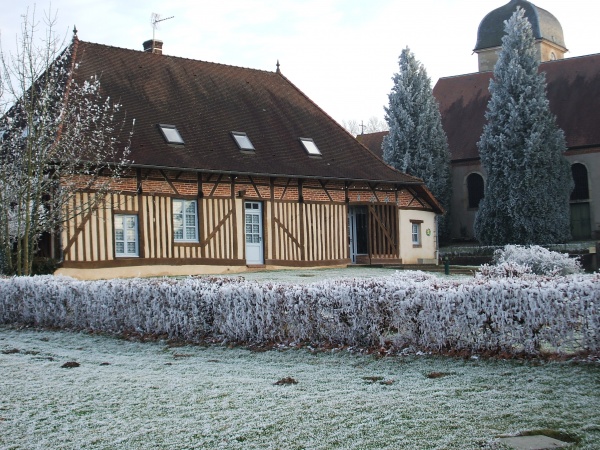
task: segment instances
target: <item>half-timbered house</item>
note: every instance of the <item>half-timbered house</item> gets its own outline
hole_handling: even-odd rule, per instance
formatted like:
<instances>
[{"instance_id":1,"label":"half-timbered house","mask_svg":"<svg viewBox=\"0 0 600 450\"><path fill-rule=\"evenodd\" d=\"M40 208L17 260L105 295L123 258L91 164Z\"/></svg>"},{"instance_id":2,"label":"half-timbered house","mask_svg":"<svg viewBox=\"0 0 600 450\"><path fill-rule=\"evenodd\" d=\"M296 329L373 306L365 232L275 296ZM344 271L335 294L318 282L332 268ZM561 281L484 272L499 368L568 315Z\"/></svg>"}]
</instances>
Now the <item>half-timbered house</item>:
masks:
<instances>
[{"instance_id":1,"label":"half-timbered house","mask_svg":"<svg viewBox=\"0 0 600 450\"><path fill-rule=\"evenodd\" d=\"M147 41L143 52L84 42L74 38L72 51L75 77L100 76L102 94L118 100L129 118L136 118L131 147L131 167L127 176L92 211L77 216L62 229L61 243L62 263L58 273L85 278L239 272L254 267L309 267L385 263L418 263L436 258L436 215L444 212L421 180L393 170L350 135L277 70L273 73L164 55L161 41ZM81 191L78 202L85 203L94 191ZM79 208L75 201L69 208Z\"/></svg>"}]
</instances>

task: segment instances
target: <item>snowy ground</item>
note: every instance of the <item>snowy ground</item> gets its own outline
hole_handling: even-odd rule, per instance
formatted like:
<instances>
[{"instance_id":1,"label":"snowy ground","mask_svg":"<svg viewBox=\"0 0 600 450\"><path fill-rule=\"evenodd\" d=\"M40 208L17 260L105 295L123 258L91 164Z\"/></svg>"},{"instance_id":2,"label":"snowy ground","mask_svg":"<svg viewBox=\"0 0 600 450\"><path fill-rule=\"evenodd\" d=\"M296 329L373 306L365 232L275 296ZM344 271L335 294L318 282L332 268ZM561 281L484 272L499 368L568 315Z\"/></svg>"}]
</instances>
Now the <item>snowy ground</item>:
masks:
<instances>
[{"instance_id":1,"label":"snowy ground","mask_svg":"<svg viewBox=\"0 0 600 450\"><path fill-rule=\"evenodd\" d=\"M77 333L11 329L0 326L0 449L87 448L91 449L202 448L242 449L467 449L496 448L495 437L501 434L547 428L575 434L582 442L573 448L597 449L600 438L600 368L597 364L551 363L420 357L377 358L341 352L311 353L307 350L255 352L238 348L185 346L172 348L163 342L142 343ZM282 385L273 384L284 377L293 377L298 384ZM60 368L69 361L79 362L80 368ZM440 376L432 378L426 376L437 372Z\"/></svg>"}]
</instances>

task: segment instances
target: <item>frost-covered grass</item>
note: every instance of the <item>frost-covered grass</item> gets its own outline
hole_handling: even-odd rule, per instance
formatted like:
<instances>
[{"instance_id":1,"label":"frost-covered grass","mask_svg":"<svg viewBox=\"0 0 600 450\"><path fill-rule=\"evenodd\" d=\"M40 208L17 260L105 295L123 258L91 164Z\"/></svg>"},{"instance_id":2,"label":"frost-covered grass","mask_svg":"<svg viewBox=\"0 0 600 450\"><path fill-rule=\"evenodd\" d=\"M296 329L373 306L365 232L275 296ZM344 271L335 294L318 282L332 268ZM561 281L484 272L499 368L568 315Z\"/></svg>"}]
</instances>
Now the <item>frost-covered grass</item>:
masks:
<instances>
[{"instance_id":1,"label":"frost-covered grass","mask_svg":"<svg viewBox=\"0 0 600 450\"><path fill-rule=\"evenodd\" d=\"M600 367L595 363L483 360L420 356L378 358L339 351L313 352L298 350L255 352L239 348L187 346L173 347L159 341L142 343L78 333L12 329L0 326L0 449L84 448L88 449L205 448L240 449L462 449L497 448L496 436L547 428L568 433L581 440L575 449L596 449L600 438L600 397L598 386ZM279 379L292 376L298 384L274 385ZM61 368L62 364L76 360L81 367ZM426 376L437 373L437 379Z\"/></svg>"},{"instance_id":2,"label":"frost-covered grass","mask_svg":"<svg viewBox=\"0 0 600 450\"><path fill-rule=\"evenodd\" d=\"M301 269L267 270L262 270L250 272L246 272L236 275L224 275L219 277L224 278L239 277L246 280L262 282L271 282L300 283L304 284L311 283L318 281L353 278L366 279L393 275L398 268L372 267L355 266L357 267L331 268L323 268L315 269L311 268Z\"/></svg>"}]
</instances>

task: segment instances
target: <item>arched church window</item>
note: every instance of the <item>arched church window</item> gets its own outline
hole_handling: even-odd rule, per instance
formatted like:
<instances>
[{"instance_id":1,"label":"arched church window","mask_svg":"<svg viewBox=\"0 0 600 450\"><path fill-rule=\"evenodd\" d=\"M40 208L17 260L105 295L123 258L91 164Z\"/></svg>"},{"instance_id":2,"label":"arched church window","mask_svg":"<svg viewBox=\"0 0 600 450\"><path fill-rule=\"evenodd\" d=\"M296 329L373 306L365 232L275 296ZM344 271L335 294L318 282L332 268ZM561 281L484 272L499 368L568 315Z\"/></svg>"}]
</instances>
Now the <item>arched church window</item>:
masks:
<instances>
[{"instance_id":1,"label":"arched church window","mask_svg":"<svg viewBox=\"0 0 600 450\"><path fill-rule=\"evenodd\" d=\"M468 203L468 207L471 209L479 207L480 202L484 197L484 182L483 178L480 174L476 173L471 173L467 178Z\"/></svg>"},{"instance_id":2,"label":"arched church window","mask_svg":"<svg viewBox=\"0 0 600 450\"><path fill-rule=\"evenodd\" d=\"M589 199L589 195L588 176L587 168L582 163L576 163L571 166L572 175L574 182L574 189L571 194L571 201L580 200L585 200Z\"/></svg>"}]
</instances>

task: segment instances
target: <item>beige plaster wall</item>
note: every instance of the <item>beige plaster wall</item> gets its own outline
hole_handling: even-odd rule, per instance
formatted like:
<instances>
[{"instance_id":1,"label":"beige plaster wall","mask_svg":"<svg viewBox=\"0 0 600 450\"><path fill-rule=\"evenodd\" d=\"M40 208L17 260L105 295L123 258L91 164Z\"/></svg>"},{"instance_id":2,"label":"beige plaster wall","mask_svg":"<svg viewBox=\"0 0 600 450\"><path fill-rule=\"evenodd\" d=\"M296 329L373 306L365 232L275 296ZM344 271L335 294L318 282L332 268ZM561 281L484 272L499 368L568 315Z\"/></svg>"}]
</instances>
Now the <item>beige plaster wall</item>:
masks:
<instances>
[{"instance_id":1,"label":"beige plaster wall","mask_svg":"<svg viewBox=\"0 0 600 450\"><path fill-rule=\"evenodd\" d=\"M553 44L553 43L546 41L537 41L536 44L536 51L539 58L541 62L564 59L565 54L565 50L562 48Z\"/></svg>"},{"instance_id":2,"label":"beige plaster wall","mask_svg":"<svg viewBox=\"0 0 600 450\"><path fill-rule=\"evenodd\" d=\"M495 65L498 59L498 52L500 51L500 47L495 47L488 49L482 50L478 52L478 62L479 72L493 71Z\"/></svg>"},{"instance_id":3,"label":"beige plaster wall","mask_svg":"<svg viewBox=\"0 0 600 450\"><path fill-rule=\"evenodd\" d=\"M545 62L547 61L564 59L565 54L565 50L561 47L555 45L550 42L543 40L545 41L537 41L535 45L537 57L540 62ZM502 47L492 47L494 48L485 49L478 51L478 60L479 72L493 71L498 58L498 54L501 48Z\"/></svg>"},{"instance_id":4,"label":"beige plaster wall","mask_svg":"<svg viewBox=\"0 0 600 450\"><path fill-rule=\"evenodd\" d=\"M432 212L419 210L399 210L399 231L400 255L403 264L418 264L420 259L437 260L436 247L436 214ZM411 220L421 220L421 246L415 247L412 242L412 225ZM428 237L426 231L430 229L430 234Z\"/></svg>"}]
</instances>

